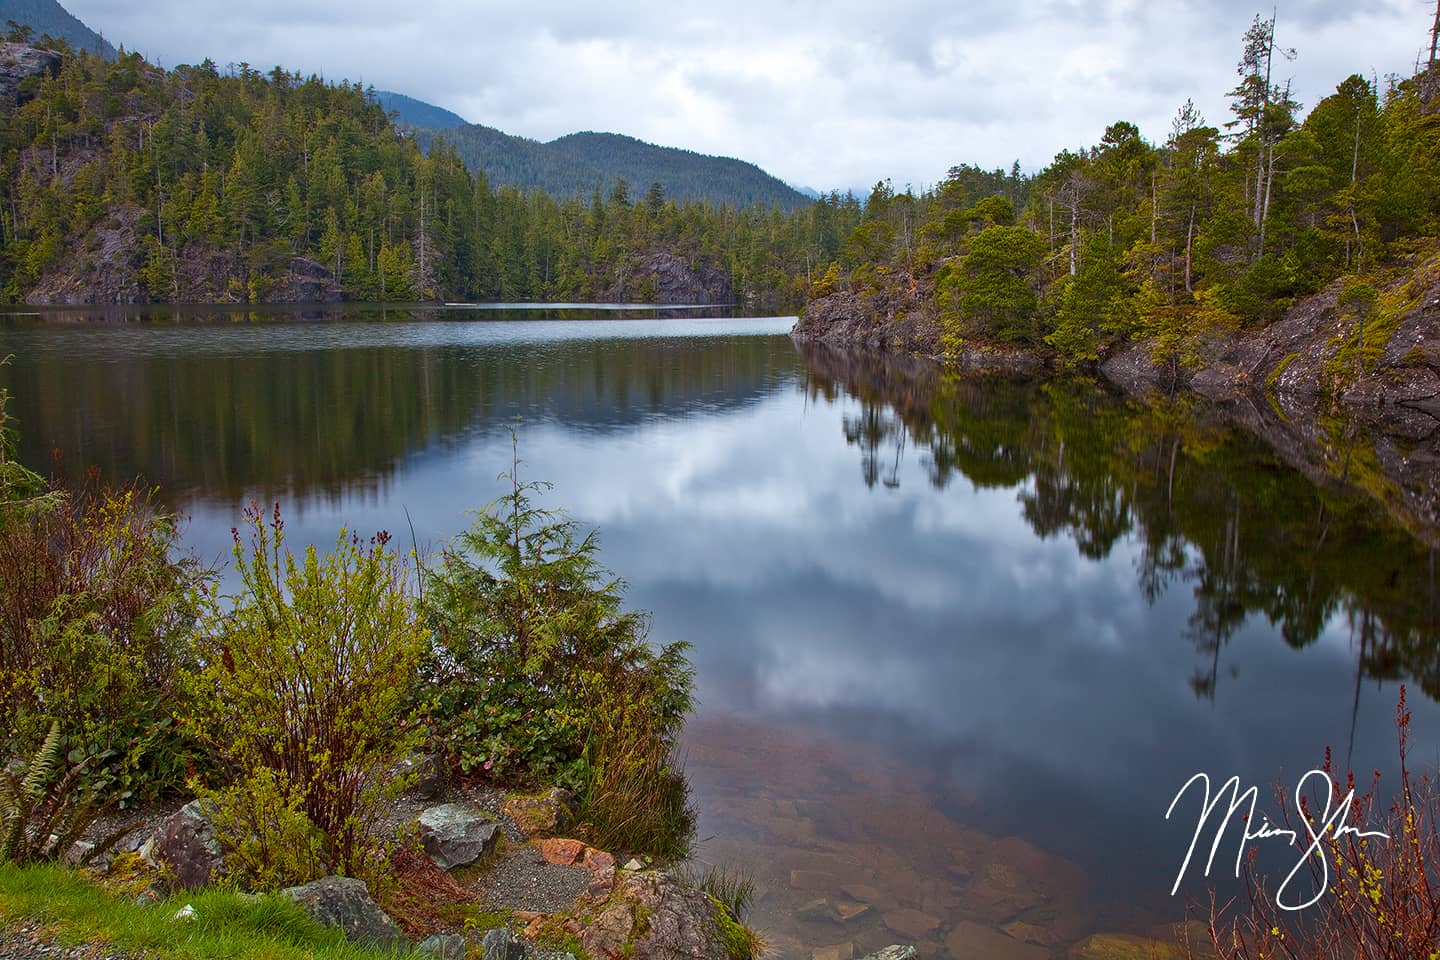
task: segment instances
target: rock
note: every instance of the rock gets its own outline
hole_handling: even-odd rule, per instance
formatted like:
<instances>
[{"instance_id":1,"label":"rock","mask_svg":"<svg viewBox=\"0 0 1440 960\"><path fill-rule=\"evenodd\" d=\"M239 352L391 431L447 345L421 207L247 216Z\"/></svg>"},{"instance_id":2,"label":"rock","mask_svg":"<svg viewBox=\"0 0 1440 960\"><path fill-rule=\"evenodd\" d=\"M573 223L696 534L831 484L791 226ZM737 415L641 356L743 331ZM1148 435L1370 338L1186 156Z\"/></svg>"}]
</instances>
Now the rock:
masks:
<instances>
[{"instance_id":1,"label":"rock","mask_svg":"<svg viewBox=\"0 0 1440 960\"><path fill-rule=\"evenodd\" d=\"M644 864L636 858L632 858L624 864L623 869L633 872L639 871L644 869Z\"/></svg>"},{"instance_id":2,"label":"rock","mask_svg":"<svg viewBox=\"0 0 1440 960\"><path fill-rule=\"evenodd\" d=\"M914 909L903 908L885 912L882 917L885 926L891 930L918 939L922 938L939 927L940 922L938 918Z\"/></svg>"},{"instance_id":3,"label":"rock","mask_svg":"<svg viewBox=\"0 0 1440 960\"><path fill-rule=\"evenodd\" d=\"M674 960L677 956L694 960L728 960L725 943L720 935L719 909L704 892L687 887L664 873L647 872L639 875L627 875L617 883L617 889L605 907L578 935L581 945L590 957L617 957L623 955L634 960Z\"/></svg>"},{"instance_id":4,"label":"rock","mask_svg":"<svg viewBox=\"0 0 1440 960\"><path fill-rule=\"evenodd\" d=\"M423 955L433 956L442 960L464 960L466 952L466 941L462 936L454 934L445 935L437 934L426 938L416 946L416 952Z\"/></svg>"},{"instance_id":5,"label":"rock","mask_svg":"<svg viewBox=\"0 0 1440 960\"><path fill-rule=\"evenodd\" d=\"M187 903L173 914L172 921L190 921L196 919L197 913L192 904Z\"/></svg>"},{"instance_id":6,"label":"rock","mask_svg":"<svg viewBox=\"0 0 1440 960\"><path fill-rule=\"evenodd\" d=\"M844 899L835 901L835 913L841 921L847 923L868 916L872 909L869 904Z\"/></svg>"},{"instance_id":7,"label":"rock","mask_svg":"<svg viewBox=\"0 0 1440 960\"><path fill-rule=\"evenodd\" d=\"M911 945L891 945L866 956L861 960L917 960L917 949Z\"/></svg>"},{"instance_id":8,"label":"rock","mask_svg":"<svg viewBox=\"0 0 1440 960\"><path fill-rule=\"evenodd\" d=\"M1000 926L1000 930L1015 939L1025 942L1049 946L1054 945L1060 940L1053 931L1030 922L1022 921L1013 921Z\"/></svg>"},{"instance_id":9,"label":"rock","mask_svg":"<svg viewBox=\"0 0 1440 960\"><path fill-rule=\"evenodd\" d=\"M4 42L0 44L0 96L7 105L21 106L35 97L31 87L34 82L26 83L31 78L53 77L59 74L62 63L62 57L53 51L45 50L24 44Z\"/></svg>"},{"instance_id":10,"label":"rock","mask_svg":"<svg viewBox=\"0 0 1440 960\"><path fill-rule=\"evenodd\" d=\"M853 960L855 953L854 943L849 942L817 948L811 951L811 960Z\"/></svg>"},{"instance_id":11,"label":"rock","mask_svg":"<svg viewBox=\"0 0 1440 960\"><path fill-rule=\"evenodd\" d=\"M1071 947L1068 953L1069 960L1180 960L1182 953L1173 945L1162 941L1129 934L1105 933L1093 935Z\"/></svg>"},{"instance_id":12,"label":"rock","mask_svg":"<svg viewBox=\"0 0 1440 960\"><path fill-rule=\"evenodd\" d=\"M585 855L587 848L583 842L573 839L551 838L540 842L540 852L546 861L553 864L563 866L574 866Z\"/></svg>"},{"instance_id":13,"label":"rock","mask_svg":"<svg viewBox=\"0 0 1440 960\"><path fill-rule=\"evenodd\" d=\"M790 870L789 882L791 887L800 890L818 892L833 889L836 883L835 878L828 874L820 871L797 869Z\"/></svg>"},{"instance_id":14,"label":"rock","mask_svg":"<svg viewBox=\"0 0 1440 960\"><path fill-rule=\"evenodd\" d=\"M799 919L807 921L817 921L832 920L834 916L829 899L824 898L819 898L808 901L798 908L795 915Z\"/></svg>"},{"instance_id":15,"label":"rock","mask_svg":"<svg viewBox=\"0 0 1440 960\"><path fill-rule=\"evenodd\" d=\"M483 960L523 960L525 951L524 943L513 937L509 930L502 928L495 928L486 932L482 942Z\"/></svg>"},{"instance_id":16,"label":"rock","mask_svg":"<svg viewBox=\"0 0 1440 960\"><path fill-rule=\"evenodd\" d=\"M495 847L498 837L498 826L490 821L488 814L476 807L468 804L451 803L428 808L421 813L419 820L420 835L425 852L441 868L447 870L470 865Z\"/></svg>"},{"instance_id":17,"label":"rock","mask_svg":"<svg viewBox=\"0 0 1440 960\"><path fill-rule=\"evenodd\" d=\"M1023 943L998 930L968 921L960 921L946 936L945 945L949 954L954 957L983 957L987 960L1049 960L1051 952L1048 948L1033 944Z\"/></svg>"},{"instance_id":18,"label":"rock","mask_svg":"<svg viewBox=\"0 0 1440 960\"><path fill-rule=\"evenodd\" d=\"M445 781L445 771L443 759L437 754L424 754L418 752L399 762L396 772L400 777L415 776L415 781L409 789L410 795L422 801L432 801L439 797L443 789Z\"/></svg>"},{"instance_id":19,"label":"rock","mask_svg":"<svg viewBox=\"0 0 1440 960\"><path fill-rule=\"evenodd\" d=\"M410 943L394 922L372 899L364 882L357 879L331 876L303 885L282 890L281 895L302 907L311 918L324 925L339 927L350 940L392 950L407 948Z\"/></svg>"},{"instance_id":20,"label":"rock","mask_svg":"<svg viewBox=\"0 0 1440 960\"><path fill-rule=\"evenodd\" d=\"M207 814L208 806L199 801L191 801L160 825L142 855L150 864L169 869L176 890L192 890L208 885L224 875L224 859L213 825Z\"/></svg>"},{"instance_id":21,"label":"rock","mask_svg":"<svg viewBox=\"0 0 1440 960\"><path fill-rule=\"evenodd\" d=\"M502 809L505 814L511 817L522 832L530 839L563 836L574 827L574 810L576 802L574 795L564 789L554 788L542 795L511 795L505 802Z\"/></svg>"}]
</instances>

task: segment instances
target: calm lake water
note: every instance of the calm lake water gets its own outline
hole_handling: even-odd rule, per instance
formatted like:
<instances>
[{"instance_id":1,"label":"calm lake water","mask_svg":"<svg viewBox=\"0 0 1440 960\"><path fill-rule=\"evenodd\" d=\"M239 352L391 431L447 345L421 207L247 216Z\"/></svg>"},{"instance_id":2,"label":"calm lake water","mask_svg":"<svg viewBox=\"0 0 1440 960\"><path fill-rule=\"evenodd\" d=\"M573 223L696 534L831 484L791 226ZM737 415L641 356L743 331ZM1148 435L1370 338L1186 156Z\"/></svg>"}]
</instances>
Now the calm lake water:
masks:
<instances>
[{"instance_id":1,"label":"calm lake water","mask_svg":"<svg viewBox=\"0 0 1440 960\"><path fill-rule=\"evenodd\" d=\"M282 501L293 541L331 544L340 525L439 544L497 493L516 425L526 476L555 483L548 502L601 529L604 562L630 583L629 602L654 612L653 638L693 642L701 706L687 730L688 769L701 811L702 858L752 870L762 890L753 917L782 957L842 959L893 942L919 942L924 957L1043 959L1100 930L1158 934L1206 891L1197 869L1169 896L1195 824L1197 798L1171 823L1163 815L1182 783L1198 771L1268 787L1317 766L1327 745L1358 771L1394 768L1394 708L1401 681L1409 683L1417 758L1433 759L1440 744L1440 613L1434 552L1365 497L1332 483L1320 488L1201 409L1136 406L1094 385L949 381L928 371L797 350L786 334L792 321L574 309L563 311L346 311L345 322L301 312L171 312L129 322L68 313L0 318L0 347L28 462L76 472L96 463L112 477L145 476L190 518L185 539L205 560L227 560L230 529L247 499Z\"/></svg>"}]
</instances>

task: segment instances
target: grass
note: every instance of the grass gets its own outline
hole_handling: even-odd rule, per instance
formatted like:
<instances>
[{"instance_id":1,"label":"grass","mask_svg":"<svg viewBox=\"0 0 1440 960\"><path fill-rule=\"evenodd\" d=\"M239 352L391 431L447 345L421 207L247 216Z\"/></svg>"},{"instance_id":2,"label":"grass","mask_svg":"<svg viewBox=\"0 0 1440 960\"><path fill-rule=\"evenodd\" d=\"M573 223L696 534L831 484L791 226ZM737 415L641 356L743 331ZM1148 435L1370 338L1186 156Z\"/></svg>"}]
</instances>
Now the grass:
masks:
<instances>
[{"instance_id":1,"label":"grass","mask_svg":"<svg viewBox=\"0 0 1440 960\"><path fill-rule=\"evenodd\" d=\"M320 926L295 905L277 896L252 897L216 888L144 905L117 895L67 869L49 865L22 867L0 864L0 924L28 918L42 922L47 936L67 945L97 942L126 951L148 950L162 960L375 960L411 955L361 947L347 941L338 930ZM194 907L194 920L175 920L175 913L187 905Z\"/></svg>"}]
</instances>

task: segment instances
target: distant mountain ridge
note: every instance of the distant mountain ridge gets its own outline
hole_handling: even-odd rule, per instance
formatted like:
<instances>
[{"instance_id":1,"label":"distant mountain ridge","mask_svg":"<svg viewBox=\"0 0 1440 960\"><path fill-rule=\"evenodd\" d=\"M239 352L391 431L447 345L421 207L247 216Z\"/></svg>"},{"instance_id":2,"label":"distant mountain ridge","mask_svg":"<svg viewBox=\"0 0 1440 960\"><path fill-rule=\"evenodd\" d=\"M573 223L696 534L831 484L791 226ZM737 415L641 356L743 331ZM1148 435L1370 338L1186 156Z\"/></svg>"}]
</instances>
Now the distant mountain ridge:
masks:
<instances>
[{"instance_id":1,"label":"distant mountain ridge","mask_svg":"<svg viewBox=\"0 0 1440 960\"><path fill-rule=\"evenodd\" d=\"M777 205L786 212L807 206L813 200L749 162L647 143L625 135L584 131L545 142L510 135L494 128L472 123L448 129L418 129L414 131L421 148L426 150L437 135L450 142L472 173L483 170L492 185L541 190L560 198L580 197L588 199L596 189L606 196L620 179L628 184L632 199L640 199L655 182L663 187L665 198L680 201L704 201L737 207Z\"/></svg>"},{"instance_id":2,"label":"distant mountain ridge","mask_svg":"<svg viewBox=\"0 0 1440 960\"><path fill-rule=\"evenodd\" d=\"M117 49L99 34L67 11L55 0L0 0L0 28L10 21L32 28L36 40L46 34L66 40L73 48L86 50L109 59L115 59Z\"/></svg>"},{"instance_id":3,"label":"distant mountain ridge","mask_svg":"<svg viewBox=\"0 0 1440 960\"><path fill-rule=\"evenodd\" d=\"M468 122L453 112L426 102L393 91L377 90L373 94L377 102L388 112L396 113L398 122L403 126L448 129L464 125Z\"/></svg>"}]
</instances>

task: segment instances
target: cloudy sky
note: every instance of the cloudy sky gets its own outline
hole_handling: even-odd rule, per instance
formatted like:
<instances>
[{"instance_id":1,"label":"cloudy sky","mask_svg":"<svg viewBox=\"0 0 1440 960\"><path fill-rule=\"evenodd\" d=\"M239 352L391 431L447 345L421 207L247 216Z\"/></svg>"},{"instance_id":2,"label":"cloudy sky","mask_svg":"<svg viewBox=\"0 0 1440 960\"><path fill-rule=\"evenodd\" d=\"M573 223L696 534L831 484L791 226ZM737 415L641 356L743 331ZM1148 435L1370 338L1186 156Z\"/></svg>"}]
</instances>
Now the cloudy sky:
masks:
<instances>
[{"instance_id":1,"label":"cloudy sky","mask_svg":"<svg viewBox=\"0 0 1440 960\"><path fill-rule=\"evenodd\" d=\"M1155 0L893 0L885 4L799 0L738 0L689 6L632 0L536 0L523 4L474 3L461 0L64 0L68 9L113 41L168 66L202 60L286 67L402 92L453 110L471 121L542 140L584 129L622 132L648 141L750 160L789 182L824 189L866 186L886 176L898 187L933 185L954 162L1039 169L1061 148L1094 144L1113 120L1131 119L1153 140L1162 140L1177 107L1192 96L1212 124L1228 119L1224 93L1233 87L1241 37L1258 0ZM1296 61L1279 65L1278 78L1293 77L1299 100L1308 108L1349 74L1409 73L1427 40L1434 0L1291 0L1279 9L1278 42L1299 51Z\"/></svg>"}]
</instances>

